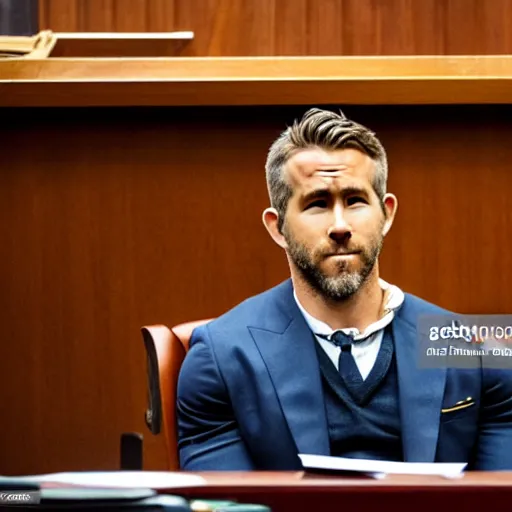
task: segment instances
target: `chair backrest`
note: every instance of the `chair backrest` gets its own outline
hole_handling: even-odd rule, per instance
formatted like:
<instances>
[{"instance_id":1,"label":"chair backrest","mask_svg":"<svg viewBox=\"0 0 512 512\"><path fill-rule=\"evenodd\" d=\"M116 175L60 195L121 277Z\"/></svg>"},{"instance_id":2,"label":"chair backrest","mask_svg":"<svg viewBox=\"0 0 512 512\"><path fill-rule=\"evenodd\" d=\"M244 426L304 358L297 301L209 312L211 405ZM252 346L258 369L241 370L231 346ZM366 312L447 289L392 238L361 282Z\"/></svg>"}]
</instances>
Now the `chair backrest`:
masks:
<instances>
[{"instance_id":1,"label":"chair backrest","mask_svg":"<svg viewBox=\"0 0 512 512\"><path fill-rule=\"evenodd\" d=\"M177 385L180 369L189 347L190 338L194 329L212 320L206 319L180 324L170 329L164 325L155 325L145 326L141 329L147 357L148 383L148 408L146 412L146 423L153 434L163 433L167 456L169 470L179 470L179 460L177 444L178 438L176 412Z\"/></svg>"}]
</instances>

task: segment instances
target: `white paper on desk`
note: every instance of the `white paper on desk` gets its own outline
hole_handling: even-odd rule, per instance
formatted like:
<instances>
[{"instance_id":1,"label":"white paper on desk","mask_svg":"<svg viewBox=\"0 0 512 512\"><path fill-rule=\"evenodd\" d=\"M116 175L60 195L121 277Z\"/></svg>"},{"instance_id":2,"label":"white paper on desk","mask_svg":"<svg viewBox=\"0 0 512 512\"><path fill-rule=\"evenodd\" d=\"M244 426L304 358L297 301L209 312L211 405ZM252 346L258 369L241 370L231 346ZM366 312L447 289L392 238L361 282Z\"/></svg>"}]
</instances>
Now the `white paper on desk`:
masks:
<instances>
[{"instance_id":1,"label":"white paper on desk","mask_svg":"<svg viewBox=\"0 0 512 512\"><path fill-rule=\"evenodd\" d=\"M138 488L161 489L179 488L200 486L206 483L205 479L197 475L192 475L181 473L150 471L107 471L103 472L66 472L23 477L23 479L39 483L46 482L90 487L113 488Z\"/></svg>"},{"instance_id":2,"label":"white paper on desk","mask_svg":"<svg viewBox=\"0 0 512 512\"><path fill-rule=\"evenodd\" d=\"M414 463L398 462L375 460L355 459L315 455L305 454L298 454L305 469L311 469L337 471L358 472L378 477L388 474L423 475L434 475L455 478L461 476L468 463Z\"/></svg>"}]
</instances>

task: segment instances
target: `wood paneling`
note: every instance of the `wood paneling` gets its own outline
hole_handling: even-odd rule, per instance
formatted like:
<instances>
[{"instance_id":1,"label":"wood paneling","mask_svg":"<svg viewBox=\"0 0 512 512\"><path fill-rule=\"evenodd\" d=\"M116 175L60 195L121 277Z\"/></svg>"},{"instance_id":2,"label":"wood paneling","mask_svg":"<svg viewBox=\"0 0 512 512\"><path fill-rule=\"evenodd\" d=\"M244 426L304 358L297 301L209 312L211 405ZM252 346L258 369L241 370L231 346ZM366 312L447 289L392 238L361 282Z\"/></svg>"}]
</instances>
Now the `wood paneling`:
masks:
<instances>
[{"instance_id":1,"label":"wood paneling","mask_svg":"<svg viewBox=\"0 0 512 512\"><path fill-rule=\"evenodd\" d=\"M139 329L143 324L164 322L170 324L218 315L244 298L272 286L289 275L284 255L270 240L260 221L261 212L267 205L264 164L268 144L305 108L245 108L73 109L3 109L0 130L0 234L2 241L0 256L0 322L2 326L0 369L0 415L2 422L0 473L7 474L86 469L117 469L118 439L122 431L145 432L147 468L163 469L163 445L145 429L145 359ZM382 258L382 277L424 298L461 313L512 313L512 253L510 204L512 145L512 106L488 107L345 107L345 114L375 129L387 148L391 165L389 189L397 194L400 202L396 223L387 239Z\"/></svg>"},{"instance_id":2,"label":"wood paneling","mask_svg":"<svg viewBox=\"0 0 512 512\"><path fill-rule=\"evenodd\" d=\"M194 56L320 55L348 55L501 54L512 53L512 33L509 28L512 17L512 0L226 0L40 0L40 28L58 31L157 31L190 30L195 32L195 41L184 47L183 54Z\"/></svg>"}]
</instances>

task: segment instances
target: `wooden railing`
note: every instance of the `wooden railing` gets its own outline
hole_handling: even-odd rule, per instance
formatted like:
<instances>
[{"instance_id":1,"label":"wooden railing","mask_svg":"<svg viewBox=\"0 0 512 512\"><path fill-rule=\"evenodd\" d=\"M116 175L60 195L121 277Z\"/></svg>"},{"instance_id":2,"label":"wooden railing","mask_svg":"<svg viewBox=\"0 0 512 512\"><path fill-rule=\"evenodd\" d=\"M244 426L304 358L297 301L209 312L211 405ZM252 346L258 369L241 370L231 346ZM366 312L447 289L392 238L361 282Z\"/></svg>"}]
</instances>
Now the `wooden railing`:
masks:
<instances>
[{"instance_id":1,"label":"wooden railing","mask_svg":"<svg viewBox=\"0 0 512 512\"><path fill-rule=\"evenodd\" d=\"M0 106L44 106L203 105L372 104L499 104L512 103L512 56L462 56L458 57L373 57L189 58L52 58L37 60L11 59L0 61Z\"/></svg>"}]
</instances>

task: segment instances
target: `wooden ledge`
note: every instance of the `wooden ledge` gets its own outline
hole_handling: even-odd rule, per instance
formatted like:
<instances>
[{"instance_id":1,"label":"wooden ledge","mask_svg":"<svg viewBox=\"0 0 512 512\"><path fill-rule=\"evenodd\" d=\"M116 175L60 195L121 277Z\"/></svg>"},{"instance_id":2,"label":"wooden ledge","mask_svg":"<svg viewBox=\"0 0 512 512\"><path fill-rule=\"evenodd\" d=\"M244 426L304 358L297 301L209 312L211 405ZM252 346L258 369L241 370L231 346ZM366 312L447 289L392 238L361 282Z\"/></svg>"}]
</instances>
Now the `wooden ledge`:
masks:
<instances>
[{"instance_id":1,"label":"wooden ledge","mask_svg":"<svg viewBox=\"0 0 512 512\"><path fill-rule=\"evenodd\" d=\"M85 106L220 105L367 104L512 104L512 56L467 56L417 57L283 57L225 58L79 59L54 58L28 61L20 60L0 61L0 106Z\"/></svg>"}]
</instances>

